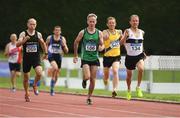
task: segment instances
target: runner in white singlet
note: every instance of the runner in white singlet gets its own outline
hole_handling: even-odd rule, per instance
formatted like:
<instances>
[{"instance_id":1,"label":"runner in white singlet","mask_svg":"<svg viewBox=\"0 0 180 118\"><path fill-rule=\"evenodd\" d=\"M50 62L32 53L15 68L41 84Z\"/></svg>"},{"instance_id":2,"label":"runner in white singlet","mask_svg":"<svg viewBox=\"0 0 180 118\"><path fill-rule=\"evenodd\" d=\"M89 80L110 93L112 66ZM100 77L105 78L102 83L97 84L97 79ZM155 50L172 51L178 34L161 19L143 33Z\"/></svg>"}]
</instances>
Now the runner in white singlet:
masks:
<instances>
[{"instance_id":1,"label":"runner in white singlet","mask_svg":"<svg viewBox=\"0 0 180 118\"><path fill-rule=\"evenodd\" d=\"M144 33L144 31L138 28L139 24L139 19L138 15L132 15L129 22L131 26L130 28L125 30L123 39L121 41L122 44L124 44L126 49L127 53L125 60L125 65L127 69L127 78L126 78L128 90L127 93L127 99L130 100L131 98L131 79L133 70L137 67L138 71L138 81L136 89L137 95L139 97L143 97L143 94L141 88L140 90L140 86L144 69L144 60L146 56L144 52L143 51L143 45L144 37L143 39Z\"/></svg>"},{"instance_id":2,"label":"runner in white singlet","mask_svg":"<svg viewBox=\"0 0 180 118\"><path fill-rule=\"evenodd\" d=\"M16 90L16 76L19 76L20 74L21 64L22 58L21 54L22 52L22 48L20 47L16 47L17 38L16 34L11 34L10 38L11 42L9 42L6 46L5 50L4 55L8 57L9 67L11 76L12 90L14 93Z\"/></svg>"}]
</instances>

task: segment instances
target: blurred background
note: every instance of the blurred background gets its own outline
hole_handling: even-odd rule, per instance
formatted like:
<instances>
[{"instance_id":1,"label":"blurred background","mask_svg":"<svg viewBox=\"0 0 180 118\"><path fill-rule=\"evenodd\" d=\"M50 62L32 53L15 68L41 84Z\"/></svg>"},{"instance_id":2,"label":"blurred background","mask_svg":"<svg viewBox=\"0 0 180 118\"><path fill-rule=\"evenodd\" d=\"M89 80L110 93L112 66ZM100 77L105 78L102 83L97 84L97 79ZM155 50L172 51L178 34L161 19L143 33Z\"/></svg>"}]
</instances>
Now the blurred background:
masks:
<instances>
[{"instance_id":1,"label":"blurred background","mask_svg":"<svg viewBox=\"0 0 180 118\"><path fill-rule=\"evenodd\" d=\"M70 49L70 53L73 53L73 42L79 31L87 26L86 22L86 18L89 13L93 13L97 14L98 18L97 28L101 30L106 29L106 18L110 16L114 16L117 20L117 28L124 30L129 27L129 16L133 14L138 14L140 17L140 28L145 31L145 41L144 43L146 52L150 55L180 55L180 34L179 30L180 26L180 1L178 0L121 0L0 0L0 50L3 51L6 45L9 41L9 37L11 33L15 33L19 35L20 32L26 29L27 19L33 17L38 21L37 30L42 33L44 39L46 39L48 35L52 33L53 27L56 25L60 25L62 28L62 34L66 37L68 45ZM122 46L122 54L126 54L124 49Z\"/></svg>"}]
</instances>

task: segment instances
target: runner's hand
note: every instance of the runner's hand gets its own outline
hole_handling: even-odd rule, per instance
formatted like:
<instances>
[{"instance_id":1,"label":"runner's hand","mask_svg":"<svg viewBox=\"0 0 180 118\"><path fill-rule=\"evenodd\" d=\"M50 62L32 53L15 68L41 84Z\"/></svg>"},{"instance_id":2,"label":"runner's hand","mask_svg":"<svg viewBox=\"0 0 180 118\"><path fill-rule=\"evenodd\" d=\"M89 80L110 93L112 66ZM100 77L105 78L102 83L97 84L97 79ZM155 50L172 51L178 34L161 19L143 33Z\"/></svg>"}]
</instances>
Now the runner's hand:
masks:
<instances>
[{"instance_id":1,"label":"runner's hand","mask_svg":"<svg viewBox=\"0 0 180 118\"><path fill-rule=\"evenodd\" d=\"M62 40L61 45L62 43L62 47L65 47L66 43L65 40Z\"/></svg>"},{"instance_id":2,"label":"runner's hand","mask_svg":"<svg viewBox=\"0 0 180 118\"><path fill-rule=\"evenodd\" d=\"M77 63L78 61L78 57L74 57L73 59L73 63Z\"/></svg>"},{"instance_id":3,"label":"runner's hand","mask_svg":"<svg viewBox=\"0 0 180 118\"><path fill-rule=\"evenodd\" d=\"M23 39L24 41L25 42L31 38L29 36L25 36Z\"/></svg>"}]
</instances>

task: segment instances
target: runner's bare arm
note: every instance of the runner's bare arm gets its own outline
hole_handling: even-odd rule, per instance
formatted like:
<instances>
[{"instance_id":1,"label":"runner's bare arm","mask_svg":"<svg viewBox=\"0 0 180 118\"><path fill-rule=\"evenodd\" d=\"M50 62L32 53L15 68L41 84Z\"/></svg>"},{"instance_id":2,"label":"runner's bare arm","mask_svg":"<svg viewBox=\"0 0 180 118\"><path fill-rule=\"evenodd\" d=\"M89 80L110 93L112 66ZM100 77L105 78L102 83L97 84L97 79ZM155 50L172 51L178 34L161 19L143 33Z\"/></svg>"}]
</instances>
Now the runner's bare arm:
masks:
<instances>
[{"instance_id":1,"label":"runner's bare arm","mask_svg":"<svg viewBox=\"0 0 180 118\"><path fill-rule=\"evenodd\" d=\"M5 48L5 50L4 55L7 56L9 55L9 44L11 43L8 43Z\"/></svg>"},{"instance_id":2,"label":"runner's bare arm","mask_svg":"<svg viewBox=\"0 0 180 118\"><path fill-rule=\"evenodd\" d=\"M103 34L100 30L99 33L99 40L100 38L99 43L99 49L97 50L102 51L104 49L103 38Z\"/></svg>"},{"instance_id":3,"label":"runner's bare arm","mask_svg":"<svg viewBox=\"0 0 180 118\"><path fill-rule=\"evenodd\" d=\"M44 41L42 37L41 33L38 33L39 41L40 44L42 49L43 49L44 54L47 55L48 54L47 49L46 43Z\"/></svg>"},{"instance_id":4,"label":"runner's bare arm","mask_svg":"<svg viewBox=\"0 0 180 118\"><path fill-rule=\"evenodd\" d=\"M65 37L62 37L62 48L64 53L68 53L69 49L68 49Z\"/></svg>"},{"instance_id":5,"label":"runner's bare arm","mask_svg":"<svg viewBox=\"0 0 180 118\"><path fill-rule=\"evenodd\" d=\"M122 32L122 30L118 30L118 33L120 34L119 41L120 39L120 46L122 42L121 41L122 40L124 36Z\"/></svg>"},{"instance_id":6,"label":"runner's bare arm","mask_svg":"<svg viewBox=\"0 0 180 118\"><path fill-rule=\"evenodd\" d=\"M78 58L78 48L79 44L83 37L84 31L85 30L81 30L76 38L74 42L74 57L73 62L76 63Z\"/></svg>"},{"instance_id":7,"label":"runner's bare arm","mask_svg":"<svg viewBox=\"0 0 180 118\"><path fill-rule=\"evenodd\" d=\"M78 47L81 40L83 38L84 30L81 30L76 38L74 42L74 57L78 57Z\"/></svg>"},{"instance_id":8,"label":"runner's bare arm","mask_svg":"<svg viewBox=\"0 0 180 118\"><path fill-rule=\"evenodd\" d=\"M126 38L127 39L129 34L127 28L124 32L124 35L123 33L122 37L120 41L121 46L122 45L126 42Z\"/></svg>"},{"instance_id":9,"label":"runner's bare arm","mask_svg":"<svg viewBox=\"0 0 180 118\"><path fill-rule=\"evenodd\" d=\"M46 44L48 48L50 41L50 37L52 36L48 36L46 40Z\"/></svg>"},{"instance_id":10,"label":"runner's bare arm","mask_svg":"<svg viewBox=\"0 0 180 118\"><path fill-rule=\"evenodd\" d=\"M109 32L106 30L108 29L104 30L103 30L102 34L103 32L103 40L107 40L109 37Z\"/></svg>"},{"instance_id":11,"label":"runner's bare arm","mask_svg":"<svg viewBox=\"0 0 180 118\"><path fill-rule=\"evenodd\" d=\"M144 57L144 61L147 57L147 55L144 48L144 42L143 44L143 49ZM143 35L144 37L145 33L143 30Z\"/></svg>"},{"instance_id":12,"label":"runner's bare arm","mask_svg":"<svg viewBox=\"0 0 180 118\"><path fill-rule=\"evenodd\" d=\"M19 47L25 43L29 38L30 40L30 37L29 36L25 36L25 32L21 32L23 33L20 33L19 38L16 44L17 47Z\"/></svg>"}]
</instances>

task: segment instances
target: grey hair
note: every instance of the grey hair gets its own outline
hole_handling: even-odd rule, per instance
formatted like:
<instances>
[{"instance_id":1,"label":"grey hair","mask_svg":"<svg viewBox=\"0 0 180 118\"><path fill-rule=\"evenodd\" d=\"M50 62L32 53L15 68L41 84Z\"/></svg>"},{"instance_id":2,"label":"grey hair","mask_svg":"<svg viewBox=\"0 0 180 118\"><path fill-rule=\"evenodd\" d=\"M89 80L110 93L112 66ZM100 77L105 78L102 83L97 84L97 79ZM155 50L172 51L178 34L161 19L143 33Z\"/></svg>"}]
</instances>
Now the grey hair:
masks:
<instances>
[{"instance_id":1,"label":"grey hair","mask_svg":"<svg viewBox=\"0 0 180 118\"><path fill-rule=\"evenodd\" d=\"M35 18L29 18L27 22L29 23L30 21L35 20L33 21L37 22Z\"/></svg>"},{"instance_id":2,"label":"grey hair","mask_svg":"<svg viewBox=\"0 0 180 118\"><path fill-rule=\"evenodd\" d=\"M89 17L95 17L95 19L97 19L97 15L93 13L89 13L91 14L88 14L87 19L88 21Z\"/></svg>"},{"instance_id":3,"label":"grey hair","mask_svg":"<svg viewBox=\"0 0 180 118\"><path fill-rule=\"evenodd\" d=\"M134 17L138 17L138 18L140 17L136 14L134 14L130 16L130 20Z\"/></svg>"}]
</instances>

